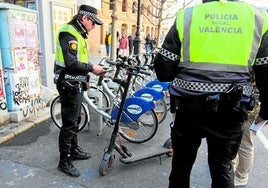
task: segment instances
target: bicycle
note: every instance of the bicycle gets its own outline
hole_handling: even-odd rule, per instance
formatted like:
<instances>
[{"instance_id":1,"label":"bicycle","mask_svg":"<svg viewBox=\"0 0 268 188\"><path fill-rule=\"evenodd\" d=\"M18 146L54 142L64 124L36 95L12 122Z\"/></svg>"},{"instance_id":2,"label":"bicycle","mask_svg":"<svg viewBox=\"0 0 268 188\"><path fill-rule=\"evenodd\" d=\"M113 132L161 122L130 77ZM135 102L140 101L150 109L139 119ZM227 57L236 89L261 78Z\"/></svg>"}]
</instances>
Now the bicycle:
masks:
<instances>
[{"instance_id":1,"label":"bicycle","mask_svg":"<svg viewBox=\"0 0 268 188\"><path fill-rule=\"evenodd\" d=\"M130 97L131 96L141 97L147 100L153 100L155 103L155 108L154 110L156 113L159 123L160 124L164 121L167 115L168 107L168 106L165 99L166 95L167 85L169 85L169 83L161 82L155 82L149 81L146 85L140 82L137 78L139 78L144 79L145 75L135 76L133 80L130 82L132 83L128 93ZM110 90L112 89L118 92L123 93L124 87L120 87L114 85L109 79L105 81L101 78L97 81L96 87L98 88L102 87L102 90L109 95L105 96L104 96L106 104L110 105L109 104L109 101L106 99L107 97L114 98L114 94L110 92L112 91ZM116 61L121 61L121 59L124 63L126 61L130 64L133 62L139 62L138 67L141 63L140 56L144 54L139 55L135 56L130 57L132 58L126 57L121 57ZM108 59L102 59L99 64L100 65L105 66L106 62L110 68L113 63L114 62ZM117 78L118 76L118 72L116 72L113 77L113 78ZM142 86L135 90L137 83ZM121 67L116 67L116 71L117 70ZM118 77L122 77L122 74L121 76ZM141 66L144 67L144 65ZM133 58L135 59L130 59ZM152 75L148 76L149 77Z\"/></svg>"},{"instance_id":2,"label":"bicycle","mask_svg":"<svg viewBox=\"0 0 268 188\"><path fill-rule=\"evenodd\" d=\"M127 104L123 110L122 117L120 121L120 125L119 132L122 137L128 141L134 143L141 143L145 142L149 140L156 134L158 127L158 120L156 114L154 110L154 102L146 100L142 98L136 97L128 97L125 102ZM80 117L78 123L79 128L78 131L81 131L89 122L90 118L90 114L88 108L89 107L102 116L108 121L104 122L110 126L112 126L116 118L121 101L118 96L114 97L112 103L112 108L107 109L97 104L95 98L90 98L85 91L83 96L84 100L81 108ZM52 101L50 109L51 117L53 121L58 128L61 128L62 124L60 112L60 107L59 96ZM118 83L124 86L124 81L119 79L114 79L113 81ZM140 69L138 73L148 74L147 72ZM103 96L107 95L101 90L96 89L98 92L103 93ZM125 63L120 63L120 67L123 68L125 67Z\"/></svg>"}]
</instances>

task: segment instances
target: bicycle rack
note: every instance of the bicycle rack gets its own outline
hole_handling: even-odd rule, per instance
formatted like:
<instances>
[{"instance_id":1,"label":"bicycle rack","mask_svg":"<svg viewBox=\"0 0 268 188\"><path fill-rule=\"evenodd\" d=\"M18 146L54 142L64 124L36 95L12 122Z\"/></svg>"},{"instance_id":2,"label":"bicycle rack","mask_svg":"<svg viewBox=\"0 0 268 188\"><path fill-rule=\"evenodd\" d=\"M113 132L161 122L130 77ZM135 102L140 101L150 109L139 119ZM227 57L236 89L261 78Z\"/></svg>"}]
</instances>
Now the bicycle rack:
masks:
<instances>
[{"instance_id":1,"label":"bicycle rack","mask_svg":"<svg viewBox=\"0 0 268 188\"><path fill-rule=\"evenodd\" d=\"M99 114L93 109L89 106L87 105L88 108L90 113L89 130L90 131L96 132L98 136L102 134L104 126L103 119L102 115ZM94 99L94 101L97 106L97 107L101 107L103 102L102 103L102 99L99 95L98 97L98 93L97 93L91 92L93 93L89 93L90 98L93 97ZM90 124L92 125L94 126L90 126Z\"/></svg>"}]
</instances>

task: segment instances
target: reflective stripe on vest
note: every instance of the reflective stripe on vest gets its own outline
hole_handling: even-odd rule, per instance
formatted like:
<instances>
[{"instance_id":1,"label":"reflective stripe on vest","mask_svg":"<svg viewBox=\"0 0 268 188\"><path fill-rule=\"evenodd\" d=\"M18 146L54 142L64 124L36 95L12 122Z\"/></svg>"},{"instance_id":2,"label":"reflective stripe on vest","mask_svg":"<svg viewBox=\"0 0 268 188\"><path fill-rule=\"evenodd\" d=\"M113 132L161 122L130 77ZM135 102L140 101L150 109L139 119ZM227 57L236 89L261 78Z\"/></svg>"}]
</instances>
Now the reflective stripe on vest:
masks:
<instances>
[{"instance_id":1,"label":"reflective stripe on vest","mask_svg":"<svg viewBox=\"0 0 268 188\"><path fill-rule=\"evenodd\" d=\"M83 38L79 32L71 25L67 24L65 24L60 30L57 36L56 43L55 62L56 64L60 66L65 67L64 59L62 51L62 48L60 44L59 38L59 34L62 32L67 32L74 36L78 42L78 44L77 59L82 63L88 63L89 59L88 54L89 50L88 48L88 44L87 40Z\"/></svg>"},{"instance_id":2,"label":"reflective stripe on vest","mask_svg":"<svg viewBox=\"0 0 268 188\"><path fill-rule=\"evenodd\" d=\"M261 41L262 34L264 33L263 22L263 16L251 6L245 3L237 2L210 2L186 9L178 12L176 25L178 30L180 41L182 41L181 56L181 61L180 66L193 69L217 71L238 72L244 73L249 72L249 68L253 63ZM248 19L244 19L245 16ZM235 43L230 43L231 41Z\"/></svg>"}]
</instances>

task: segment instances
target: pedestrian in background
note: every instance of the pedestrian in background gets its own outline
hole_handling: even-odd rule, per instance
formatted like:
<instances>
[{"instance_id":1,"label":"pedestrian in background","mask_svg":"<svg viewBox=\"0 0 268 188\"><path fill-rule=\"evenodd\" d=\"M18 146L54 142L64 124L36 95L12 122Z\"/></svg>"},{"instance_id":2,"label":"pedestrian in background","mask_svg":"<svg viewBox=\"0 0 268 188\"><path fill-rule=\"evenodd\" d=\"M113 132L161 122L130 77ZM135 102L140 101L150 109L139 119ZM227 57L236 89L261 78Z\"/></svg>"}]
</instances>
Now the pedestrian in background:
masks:
<instances>
[{"instance_id":1,"label":"pedestrian in background","mask_svg":"<svg viewBox=\"0 0 268 188\"><path fill-rule=\"evenodd\" d=\"M129 55L130 57L133 53L133 39L131 33L128 37L128 45L129 51Z\"/></svg>"},{"instance_id":2,"label":"pedestrian in background","mask_svg":"<svg viewBox=\"0 0 268 188\"><path fill-rule=\"evenodd\" d=\"M253 97L253 90L250 80L250 69L254 69L257 87L260 92L260 99L261 105L258 118L263 119L268 119L268 25L268 14L244 2L234 1L203 0L203 4L198 5L184 9L178 11L176 20L170 29L159 51L154 60L154 66L157 77L160 81L167 81L172 82L169 89L171 97L171 112L175 114L174 124L171 130L172 145L174 153L172 161L172 168L169 178L169 188L189 188L191 171L197 155L198 149L203 138L206 138L208 150L208 163L212 181L211 188L234 188L234 174L232 162L236 155L242 138L242 127L248 115L247 110L251 110L254 106Z\"/></svg>"},{"instance_id":3,"label":"pedestrian in background","mask_svg":"<svg viewBox=\"0 0 268 188\"><path fill-rule=\"evenodd\" d=\"M254 158L254 140L256 136L256 132L251 130L250 129L251 124L252 123L248 122L243 126L243 135L240 146L238 151L237 156L233 161L234 169L234 182L235 186L246 186L248 182L249 174L250 171L252 167Z\"/></svg>"},{"instance_id":4,"label":"pedestrian in background","mask_svg":"<svg viewBox=\"0 0 268 188\"><path fill-rule=\"evenodd\" d=\"M127 56L128 43L128 39L125 33L123 33L121 38L119 40L119 55L123 56Z\"/></svg>"},{"instance_id":5,"label":"pedestrian in background","mask_svg":"<svg viewBox=\"0 0 268 188\"><path fill-rule=\"evenodd\" d=\"M105 37L105 42L106 52L106 56L110 56L111 47L111 43L112 39L111 40L111 35L107 30Z\"/></svg>"},{"instance_id":6,"label":"pedestrian in background","mask_svg":"<svg viewBox=\"0 0 268 188\"><path fill-rule=\"evenodd\" d=\"M157 48L157 38L153 38L151 41L151 50L155 50L153 49Z\"/></svg>"},{"instance_id":7,"label":"pedestrian in background","mask_svg":"<svg viewBox=\"0 0 268 188\"><path fill-rule=\"evenodd\" d=\"M146 38L145 39L145 47L146 53L150 52L152 49L152 43L150 34L147 34Z\"/></svg>"},{"instance_id":8,"label":"pedestrian in background","mask_svg":"<svg viewBox=\"0 0 268 188\"><path fill-rule=\"evenodd\" d=\"M118 31L116 33L116 43L117 41L116 46L116 58L118 58L119 54L119 45L120 35Z\"/></svg>"},{"instance_id":9,"label":"pedestrian in background","mask_svg":"<svg viewBox=\"0 0 268 188\"><path fill-rule=\"evenodd\" d=\"M255 114L255 112L259 110L259 105L256 105L256 106L250 114L250 117L243 127L243 135L239 149L236 157L233 161L234 169L234 182L235 186L246 186L248 183L249 175L253 165L254 157L254 142L257 132L261 130L261 126L259 130L255 130L251 128L252 124L255 124L260 121L258 117L256 119Z\"/></svg>"},{"instance_id":10,"label":"pedestrian in background","mask_svg":"<svg viewBox=\"0 0 268 188\"><path fill-rule=\"evenodd\" d=\"M63 172L68 175L74 177L80 176L80 172L72 163L73 160L83 160L88 159L92 156L82 150L78 145L78 137L77 137L79 118L83 97L83 92L87 89L88 75L89 71L99 76L104 71L102 67L98 65L89 63L88 52L89 54L88 43L88 32L95 28L95 24L102 25L102 21L97 16L97 10L93 7L86 5L81 5L77 13L69 23L63 25L59 31L56 39L55 66L54 71L59 77L56 84L60 97L62 122L62 126L59 135L59 144L60 160L58 166L58 170Z\"/></svg>"}]
</instances>

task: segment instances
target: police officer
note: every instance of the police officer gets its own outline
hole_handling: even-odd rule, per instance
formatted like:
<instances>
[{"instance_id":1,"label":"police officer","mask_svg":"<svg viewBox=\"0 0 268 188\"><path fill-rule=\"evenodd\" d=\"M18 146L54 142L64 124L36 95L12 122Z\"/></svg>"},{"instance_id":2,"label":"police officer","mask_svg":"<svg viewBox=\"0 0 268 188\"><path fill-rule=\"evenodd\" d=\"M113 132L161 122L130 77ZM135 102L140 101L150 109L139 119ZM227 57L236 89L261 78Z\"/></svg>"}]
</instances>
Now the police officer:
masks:
<instances>
[{"instance_id":1,"label":"police officer","mask_svg":"<svg viewBox=\"0 0 268 188\"><path fill-rule=\"evenodd\" d=\"M88 32L95 28L95 24L101 25L102 21L97 16L97 10L93 7L86 5L81 5L78 12L69 23L63 25L59 31L56 39L55 68L54 72L59 77L56 84L60 97L62 121L63 124L59 134L59 142L60 160L58 166L58 170L63 172L68 175L75 177L80 176L80 172L73 166L72 160L83 160L88 159L92 156L82 150L78 145L77 133L78 127L79 115L83 98L83 91L87 89L85 84L88 79L88 73L91 72L98 76L104 71L102 67L89 63L89 59L88 55L89 51L88 46Z\"/></svg>"},{"instance_id":2,"label":"police officer","mask_svg":"<svg viewBox=\"0 0 268 188\"><path fill-rule=\"evenodd\" d=\"M259 113L259 118L268 119L268 31L268 14L246 3L237 1L215 1L203 0L203 4L198 5L178 11L176 21L169 31L162 46L154 60L154 67L159 81L172 81L169 89L173 106L170 108L175 114L174 124L171 130L171 136L174 153L169 181L169 188L190 188L190 175L202 138L206 138L208 150L208 161L212 183L211 188L234 188L234 175L231 161L236 155L242 136L242 126L247 117L247 109L251 109L254 105L253 93L250 81L250 70L253 66L255 73L257 86L260 92L261 107Z\"/></svg>"}]
</instances>

